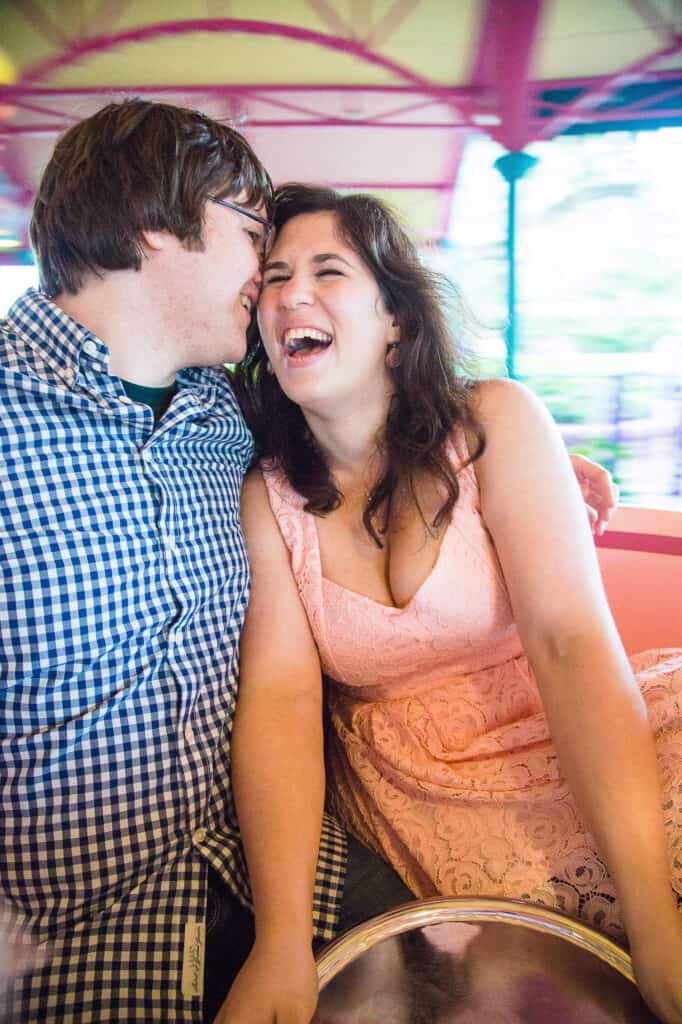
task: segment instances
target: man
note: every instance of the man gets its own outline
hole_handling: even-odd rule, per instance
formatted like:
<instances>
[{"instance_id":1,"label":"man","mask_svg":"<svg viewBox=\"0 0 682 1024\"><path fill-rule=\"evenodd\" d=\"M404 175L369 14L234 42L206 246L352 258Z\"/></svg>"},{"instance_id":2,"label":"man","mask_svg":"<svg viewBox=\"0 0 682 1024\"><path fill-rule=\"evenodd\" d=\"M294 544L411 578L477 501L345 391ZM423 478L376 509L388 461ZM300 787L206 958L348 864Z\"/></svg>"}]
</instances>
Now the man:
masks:
<instances>
[{"instance_id":1,"label":"man","mask_svg":"<svg viewBox=\"0 0 682 1024\"><path fill-rule=\"evenodd\" d=\"M238 639L248 596L248 572L239 523L239 486L252 457L252 442L220 364L240 360L260 283L259 257L267 234L271 183L246 141L234 131L194 112L136 100L111 105L69 130L59 142L39 188L31 229L43 294L31 291L14 305L0 332L3 476L0 749L3 763L1 892L14 915L13 941L31 937L51 950L48 962L15 984L8 998L11 1019L30 1021L200 1021L212 1017L249 946L248 886L232 808L229 775L230 730L236 697ZM329 825L323 834L315 911L318 938L333 936L343 882L345 840L339 829ZM205 906L210 879L210 914L225 925L208 951L213 969L204 993Z\"/></svg>"}]
</instances>

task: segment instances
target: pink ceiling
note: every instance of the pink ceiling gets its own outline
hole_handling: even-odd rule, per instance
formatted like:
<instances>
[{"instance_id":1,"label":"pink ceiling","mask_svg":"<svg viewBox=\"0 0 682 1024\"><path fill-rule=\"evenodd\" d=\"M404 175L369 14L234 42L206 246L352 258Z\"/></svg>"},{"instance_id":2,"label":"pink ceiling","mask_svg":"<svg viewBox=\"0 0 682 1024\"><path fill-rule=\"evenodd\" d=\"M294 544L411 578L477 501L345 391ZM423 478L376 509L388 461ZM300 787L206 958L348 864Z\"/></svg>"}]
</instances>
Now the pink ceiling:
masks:
<instances>
[{"instance_id":1,"label":"pink ceiling","mask_svg":"<svg viewBox=\"0 0 682 1024\"><path fill-rule=\"evenodd\" d=\"M668 109L682 116L682 16L679 0L423 0L246 0L190 2L186 0L4 0L0 15L0 233L23 232L32 192L58 132L111 98L131 93L197 106L218 117L229 118L246 134L278 182L295 178L386 193L423 237L440 237L447 228L452 192L464 144L472 132L486 131L507 149L520 150L531 140L548 137L589 120L609 119L608 99L634 81L662 86ZM627 106L631 117L646 120L653 106L646 96Z\"/></svg>"}]
</instances>

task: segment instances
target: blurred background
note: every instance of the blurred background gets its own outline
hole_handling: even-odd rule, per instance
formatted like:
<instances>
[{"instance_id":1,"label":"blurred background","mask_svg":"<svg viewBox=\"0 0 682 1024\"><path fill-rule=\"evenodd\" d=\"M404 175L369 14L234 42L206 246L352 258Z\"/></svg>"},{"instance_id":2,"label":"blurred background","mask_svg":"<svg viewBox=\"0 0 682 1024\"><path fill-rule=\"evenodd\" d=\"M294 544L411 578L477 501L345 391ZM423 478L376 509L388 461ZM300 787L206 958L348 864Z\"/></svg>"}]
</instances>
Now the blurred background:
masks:
<instances>
[{"instance_id":1,"label":"blurred background","mask_svg":"<svg viewBox=\"0 0 682 1024\"><path fill-rule=\"evenodd\" d=\"M278 183L295 179L376 193L397 209L421 246L423 258L456 283L472 313L465 335L483 374L507 374L523 380L548 403L570 447L605 462L619 481L624 502L682 509L682 16L682 0L235 0L0 0L0 314L29 285L38 282L26 235L34 189L59 132L112 99L132 94L193 106L236 125L247 137Z\"/></svg>"}]
</instances>

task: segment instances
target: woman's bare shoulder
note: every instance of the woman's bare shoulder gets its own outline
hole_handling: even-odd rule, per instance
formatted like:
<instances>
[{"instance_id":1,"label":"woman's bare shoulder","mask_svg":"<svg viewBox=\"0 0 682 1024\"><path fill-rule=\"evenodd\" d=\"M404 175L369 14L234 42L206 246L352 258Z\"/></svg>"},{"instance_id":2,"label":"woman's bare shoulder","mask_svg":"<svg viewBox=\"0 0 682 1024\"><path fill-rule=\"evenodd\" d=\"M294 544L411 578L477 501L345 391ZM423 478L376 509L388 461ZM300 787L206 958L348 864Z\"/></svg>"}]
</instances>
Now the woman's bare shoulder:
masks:
<instances>
[{"instance_id":1,"label":"woman's bare shoulder","mask_svg":"<svg viewBox=\"0 0 682 1024\"><path fill-rule=\"evenodd\" d=\"M241 512L242 522L247 524L251 521L258 519L262 520L264 516L269 519L272 514L265 481L261 469L255 465L246 475L242 484L241 499Z\"/></svg>"},{"instance_id":2,"label":"woman's bare shoulder","mask_svg":"<svg viewBox=\"0 0 682 1024\"><path fill-rule=\"evenodd\" d=\"M490 378L478 381L472 390L472 406L474 413L484 424L488 420L495 420L499 415L539 405L539 401L530 389L519 381L506 378Z\"/></svg>"}]
</instances>

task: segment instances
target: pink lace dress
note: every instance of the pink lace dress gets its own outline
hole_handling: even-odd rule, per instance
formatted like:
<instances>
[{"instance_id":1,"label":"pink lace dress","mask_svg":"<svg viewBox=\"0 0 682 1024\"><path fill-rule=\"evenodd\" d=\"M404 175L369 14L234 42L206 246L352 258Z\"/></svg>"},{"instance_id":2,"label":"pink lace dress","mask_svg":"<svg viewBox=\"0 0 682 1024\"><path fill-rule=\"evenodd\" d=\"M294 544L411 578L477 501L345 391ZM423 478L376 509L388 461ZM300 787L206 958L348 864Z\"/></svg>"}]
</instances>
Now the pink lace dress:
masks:
<instances>
[{"instance_id":1,"label":"pink lace dress","mask_svg":"<svg viewBox=\"0 0 682 1024\"><path fill-rule=\"evenodd\" d=\"M331 808L345 827L389 861L416 895L519 897L566 911L617 937L623 933L613 884L561 775L538 691L514 626L509 599L493 545L481 518L475 474L469 467L459 474L461 493L432 572L405 608L389 608L322 577L315 517L303 511L304 501L277 471L264 473L270 503L289 551L297 584L327 677L330 726L328 777ZM682 650L644 652L633 660L655 735L664 789L664 814L670 842L672 883L682 903Z\"/></svg>"}]
</instances>

